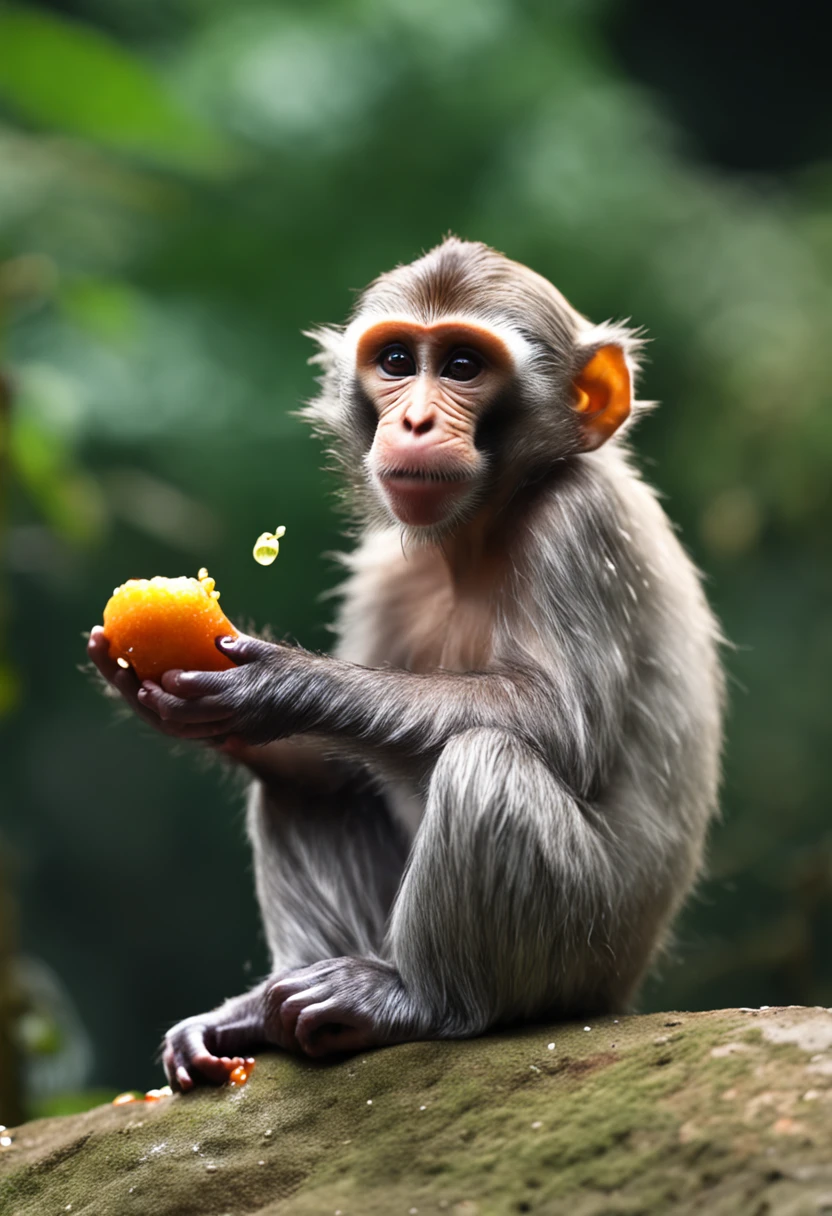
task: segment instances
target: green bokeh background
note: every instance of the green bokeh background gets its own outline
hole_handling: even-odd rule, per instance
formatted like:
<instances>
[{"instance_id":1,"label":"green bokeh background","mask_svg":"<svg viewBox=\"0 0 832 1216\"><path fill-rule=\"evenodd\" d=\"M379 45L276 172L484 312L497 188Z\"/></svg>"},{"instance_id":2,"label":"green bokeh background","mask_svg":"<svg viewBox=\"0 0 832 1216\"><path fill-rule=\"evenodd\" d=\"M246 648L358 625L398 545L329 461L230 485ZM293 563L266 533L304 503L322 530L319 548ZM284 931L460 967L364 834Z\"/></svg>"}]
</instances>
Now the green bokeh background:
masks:
<instances>
[{"instance_id":1,"label":"green bokeh background","mask_svg":"<svg viewBox=\"0 0 832 1216\"><path fill-rule=\"evenodd\" d=\"M775 5L709 0L696 10L645 0L545 3L532 0L332 0L314 5L263 0L68 0L0 6L0 354L12 407L0 432L3 567L0 594L0 827L6 875L17 901L19 948L46 963L76 1008L94 1049L86 1083L121 1088L159 1083L154 1051L167 1025L249 985L266 967L243 831L241 790L215 770L115 714L80 672L84 631L97 621L111 588L129 576L211 570L230 616L323 648L340 526L320 450L291 412L314 390L304 327L344 318L356 291L377 273L434 245L447 231L488 242L550 277L592 319L632 317L652 338L641 394L663 404L640 425L634 446L705 577L730 643L731 702L722 823L713 833L710 872L680 923L676 949L644 991L644 1008L832 1002L832 860L829 678L832 655L832 496L832 94L823 84L822 38L808 35L817 6L791 5L788 25ZM289 529L277 565L264 571L249 556L256 534L281 522Z\"/></svg>"}]
</instances>

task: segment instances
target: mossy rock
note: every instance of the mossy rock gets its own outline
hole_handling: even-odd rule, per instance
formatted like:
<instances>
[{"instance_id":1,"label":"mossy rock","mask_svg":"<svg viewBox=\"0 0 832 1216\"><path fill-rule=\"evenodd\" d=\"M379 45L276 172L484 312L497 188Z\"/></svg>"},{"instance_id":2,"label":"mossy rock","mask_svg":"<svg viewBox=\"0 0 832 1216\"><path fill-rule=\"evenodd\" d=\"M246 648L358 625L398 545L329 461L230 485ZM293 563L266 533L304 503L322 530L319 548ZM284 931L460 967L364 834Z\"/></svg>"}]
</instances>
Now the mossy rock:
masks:
<instances>
[{"instance_id":1,"label":"mossy rock","mask_svg":"<svg viewBox=\"0 0 832 1216\"><path fill-rule=\"evenodd\" d=\"M131 1216L198 1216L290 1213L294 1216L389 1216L449 1212L461 1216L536 1213L600 1216L704 1212L729 1216L793 1216L832 1210L832 1013L824 1009L793 1008L648 1015L527 1029L465 1042L413 1043L322 1064L275 1054L263 1054L248 1085L32 1122L10 1132L12 1144L0 1150L0 1212L15 1216Z\"/></svg>"}]
</instances>

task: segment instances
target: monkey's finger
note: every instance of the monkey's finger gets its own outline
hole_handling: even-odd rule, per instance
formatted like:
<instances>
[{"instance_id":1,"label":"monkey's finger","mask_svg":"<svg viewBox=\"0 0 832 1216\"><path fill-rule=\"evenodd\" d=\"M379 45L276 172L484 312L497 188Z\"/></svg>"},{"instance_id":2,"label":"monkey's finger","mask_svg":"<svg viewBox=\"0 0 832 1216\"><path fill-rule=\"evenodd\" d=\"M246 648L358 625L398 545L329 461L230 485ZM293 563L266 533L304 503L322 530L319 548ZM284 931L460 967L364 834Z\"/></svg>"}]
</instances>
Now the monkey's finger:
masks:
<instances>
[{"instance_id":1,"label":"monkey's finger","mask_svg":"<svg viewBox=\"0 0 832 1216\"><path fill-rule=\"evenodd\" d=\"M285 1042L290 1042L295 1039L295 1030L298 1020L305 1008L327 994L330 990L328 985L318 985L306 989L287 999L281 1004L279 1013L282 1031L282 1036Z\"/></svg>"},{"instance_id":2,"label":"monkey's finger","mask_svg":"<svg viewBox=\"0 0 832 1216\"><path fill-rule=\"evenodd\" d=\"M368 1045L367 1032L359 1025L354 1026L342 1021L344 1014L343 1005L336 997L323 1002L306 1007L296 1021L295 1038L302 1051L309 1056L316 1057L335 1052L355 1050Z\"/></svg>"},{"instance_id":3,"label":"monkey's finger","mask_svg":"<svg viewBox=\"0 0 832 1216\"><path fill-rule=\"evenodd\" d=\"M271 1012L276 1013L285 1001L308 989L315 988L329 976L321 963L313 965L295 970L290 972L269 986L266 996L267 1009Z\"/></svg>"},{"instance_id":4,"label":"monkey's finger","mask_svg":"<svg viewBox=\"0 0 832 1216\"><path fill-rule=\"evenodd\" d=\"M174 1080L171 1084L177 1086L183 1092L187 1092L194 1087L194 1082L184 1065L180 1065L175 1068L174 1076Z\"/></svg>"},{"instance_id":5,"label":"monkey's finger","mask_svg":"<svg viewBox=\"0 0 832 1216\"><path fill-rule=\"evenodd\" d=\"M88 655L109 685L130 707L145 724L162 733L173 733L165 727L160 717L150 709L144 706L139 697L141 685L133 669L121 667L109 657L109 643L104 635L102 627L96 625L91 632L87 648ZM200 734L194 737L204 737Z\"/></svg>"},{"instance_id":6,"label":"monkey's finger","mask_svg":"<svg viewBox=\"0 0 832 1216\"><path fill-rule=\"evenodd\" d=\"M243 664L254 661L267 659L273 656L275 651L279 649L276 645L245 634L238 634L234 636L222 636L215 639L215 646L236 664Z\"/></svg>"},{"instance_id":7,"label":"monkey's finger","mask_svg":"<svg viewBox=\"0 0 832 1216\"><path fill-rule=\"evenodd\" d=\"M223 722L227 725L232 712L217 697L204 697L187 700L176 697L164 691L156 681L145 680L138 692L138 698L142 704L152 709L163 720L186 724Z\"/></svg>"},{"instance_id":8,"label":"monkey's finger","mask_svg":"<svg viewBox=\"0 0 832 1216\"><path fill-rule=\"evenodd\" d=\"M173 739L210 741L216 738L224 739L231 730L233 720L229 718L206 722L177 722L163 719L153 711L144 709L141 692L137 711L142 719L159 732Z\"/></svg>"},{"instance_id":9,"label":"monkey's finger","mask_svg":"<svg viewBox=\"0 0 832 1216\"><path fill-rule=\"evenodd\" d=\"M162 1063L168 1082L175 1091L187 1092L194 1087L194 1082L185 1066L177 1062L176 1055L173 1046L169 1044L165 1049L162 1056Z\"/></svg>"},{"instance_id":10,"label":"monkey's finger","mask_svg":"<svg viewBox=\"0 0 832 1216\"><path fill-rule=\"evenodd\" d=\"M132 668L122 668L109 653L109 643L101 626L96 626L91 630L87 646L87 654L103 677L127 699L134 698L139 686L138 678Z\"/></svg>"},{"instance_id":11,"label":"monkey's finger","mask_svg":"<svg viewBox=\"0 0 832 1216\"><path fill-rule=\"evenodd\" d=\"M172 669L162 675L160 683L165 691L181 699L192 699L213 695L219 695L239 678L238 673L233 670L207 672L187 671Z\"/></svg>"}]
</instances>

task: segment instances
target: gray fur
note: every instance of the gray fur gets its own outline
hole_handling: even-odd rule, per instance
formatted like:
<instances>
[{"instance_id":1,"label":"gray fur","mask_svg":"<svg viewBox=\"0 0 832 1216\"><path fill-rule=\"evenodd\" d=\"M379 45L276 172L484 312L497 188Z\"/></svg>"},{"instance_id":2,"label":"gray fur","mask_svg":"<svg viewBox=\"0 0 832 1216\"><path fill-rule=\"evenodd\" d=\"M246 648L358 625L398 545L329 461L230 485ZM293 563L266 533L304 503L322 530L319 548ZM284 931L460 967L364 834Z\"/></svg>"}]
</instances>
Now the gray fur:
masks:
<instances>
[{"instance_id":1,"label":"gray fur","mask_svg":"<svg viewBox=\"0 0 832 1216\"><path fill-rule=\"evenodd\" d=\"M590 326L546 281L483 246L451 240L416 263L376 280L358 303L357 316L474 317L518 331L532 356L511 387L511 419L503 448L492 456L487 483L514 485L501 522L510 557L488 609L487 657L472 668L460 648L444 653L440 636L431 662L421 656L417 616L446 603L449 623L470 609L442 562L443 536L403 535L362 477L368 434L354 419L355 386L343 352L344 330L319 331L322 394L306 413L331 436L354 482L367 527L347 566L335 658L281 647L270 679L261 681L246 720L250 737L261 740L299 733L316 738L322 770L331 754L355 766L355 777L333 792L275 780L254 785L249 815L260 901L274 960L261 1038L312 1052L418 1037L471 1035L508 1021L626 1009L701 867L707 827L717 808L724 685L718 657L719 633L697 575L653 493L635 471L619 435L594 452L580 452L569 379L604 341L622 344L634 373L639 340L623 326ZM418 566L425 598L410 603L401 589ZM235 1017L233 1002L202 1020L216 1031Z\"/></svg>"}]
</instances>

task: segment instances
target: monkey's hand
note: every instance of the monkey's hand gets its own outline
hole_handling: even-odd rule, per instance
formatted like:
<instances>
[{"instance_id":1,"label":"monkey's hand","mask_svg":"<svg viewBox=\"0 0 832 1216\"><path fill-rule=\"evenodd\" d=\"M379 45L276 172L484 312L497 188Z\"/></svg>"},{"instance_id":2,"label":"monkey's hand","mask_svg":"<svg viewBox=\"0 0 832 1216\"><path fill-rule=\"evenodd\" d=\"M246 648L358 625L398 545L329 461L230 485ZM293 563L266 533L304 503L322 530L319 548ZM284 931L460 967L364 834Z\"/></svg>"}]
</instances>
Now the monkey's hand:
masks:
<instances>
[{"instance_id":1,"label":"monkey's hand","mask_svg":"<svg viewBox=\"0 0 832 1216\"><path fill-rule=\"evenodd\" d=\"M135 692L138 711L145 720L152 716L158 729L176 737L211 740L221 736L248 744L263 744L310 728L311 717L303 704L309 700L303 694L314 679L314 670L328 662L299 648L270 643L245 635L217 638L217 647L234 662L236 667L222 671L204 672L171 670L163 674L160 682L144 680Z\"/></svg>"},{"instance_id":2,"label":"monkey's hand","mask_svg":"<svg viewBox=\"0 0 832 1216\"><path fill-rule=\"evenodd\" d=\"M142 683L132 668L120 666L109 652L109 643L102 626L95 626L91 631L87 647L87 654L108 686L108 690L122 698L141 720L163 734L177 738L205 739L208 733L204 728L204 722L183 723L167 719L154 710L144 697Z\"/></svg>"}]
</instances>

